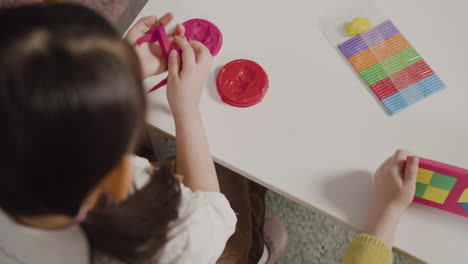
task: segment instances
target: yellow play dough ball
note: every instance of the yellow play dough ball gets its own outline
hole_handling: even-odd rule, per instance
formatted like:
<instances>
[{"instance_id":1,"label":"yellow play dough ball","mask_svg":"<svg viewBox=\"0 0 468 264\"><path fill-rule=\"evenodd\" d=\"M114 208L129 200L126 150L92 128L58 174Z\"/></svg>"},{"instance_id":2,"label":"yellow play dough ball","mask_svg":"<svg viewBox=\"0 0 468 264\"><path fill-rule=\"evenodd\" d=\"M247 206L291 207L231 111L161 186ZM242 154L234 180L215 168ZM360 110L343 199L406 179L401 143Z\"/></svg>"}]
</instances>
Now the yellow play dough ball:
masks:
<instances>
[{"instance_id":1,"label":"yellow play dough ball","mask_svg":"<svg viewBox=\"0 0 468 264\"><path fill-rule=\"evenodd\" d=\"M372 21L369 19L365 18L357 17L350 23L346 25L346 31L349 35L354 36L362 33L367 31L372 28Z\"/></svg>"}]
</instances>

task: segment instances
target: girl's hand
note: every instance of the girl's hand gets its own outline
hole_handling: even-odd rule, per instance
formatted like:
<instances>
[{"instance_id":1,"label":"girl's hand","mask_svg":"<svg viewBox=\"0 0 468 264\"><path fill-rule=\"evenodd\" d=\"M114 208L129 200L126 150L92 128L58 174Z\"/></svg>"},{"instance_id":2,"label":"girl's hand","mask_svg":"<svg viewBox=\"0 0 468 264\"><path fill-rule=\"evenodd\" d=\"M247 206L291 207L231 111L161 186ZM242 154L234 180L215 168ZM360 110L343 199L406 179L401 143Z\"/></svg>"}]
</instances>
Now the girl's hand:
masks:
<instances>
[{"instance_id":1,"label":"girl's hand","mask_svg":"<svg viewBox=\"0 0 468 264\"><path fill-rule=\"evenodd\" d=\"M391 208L401 213L402 213L412 201L415 193L417 173L418 173L419 158L415 157L410 157L407 161L407 157L413 155L409 152L404 150L397 150L395 154L384 162L376 172L375 177L375 181L377 197L377 202L376 206L380 208Z\"/></svg>"},{"instance_id":2,"label":"girl's hand","mask_svg":"<svg viewBox=\"0 0 468 264\"><path fill-rule=\"evenodd\" d=\"M199 104L202 91L211 69L213 57L207 47L201 43L196 41L187 42L186 38L175 37L175 44L181 48L182 52L181 57L176 50L171 50L169 57L167 97L175 119L182 118L193 117L193 114L199 114Z\"/></svg>"},{"instance_id":3,"label":"girl's hand","mask_svg":"<svg viewBox=\"0 0 468 264\"><path fill-rule=\"evenodd\" d=\"M412 154L404 150L397 150L395 154L384 162L376 172L375 177L375 183L377 198L373 209L370 213L364 232L375 237L383 242L391 249L393 246L394 239L399 221L403 212L412 201L415 193L417 173L418 172L419 158L415 157L406 158Z\"/></svg>"},{"instance_id":4,"label":"girl's hand","mask_svg":"<svg viewBox=\"0 0 468 264\"><path fill-rule=\"evenodd\" d=\"M149 16L141 19L127 32L126 38L135 48L135 50L140 60L144 78L145 78L162 73L167 70L167 62L162 52L159 42L149 43L144 43L140 46L136 45L136 41L154 28L162 24L166 26L172 21L174 17L172 13L166 13L163 17L158 20L156 16ZM183 36L185 32L185 28L181 25L177 25L175 30L169 37L169 42L173 44L174 36Z\"/></svg>"}]
</instances>

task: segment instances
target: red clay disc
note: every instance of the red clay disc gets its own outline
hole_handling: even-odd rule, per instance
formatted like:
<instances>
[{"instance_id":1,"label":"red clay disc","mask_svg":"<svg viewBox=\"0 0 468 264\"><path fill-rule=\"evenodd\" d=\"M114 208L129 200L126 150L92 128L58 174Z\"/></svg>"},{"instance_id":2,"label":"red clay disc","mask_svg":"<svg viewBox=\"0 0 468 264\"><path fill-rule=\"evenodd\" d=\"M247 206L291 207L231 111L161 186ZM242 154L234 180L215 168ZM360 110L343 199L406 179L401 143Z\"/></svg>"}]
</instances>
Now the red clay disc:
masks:
<instances>
[{"instance_id":1,"label":"red clay disc","mask_svg":"<svg viewBox=\"0 0 468 264\"><path fill-rule=\"evenodd\" d=\"M221 69L217 76L217 87L219 95L224 102L233 106L240 107L249 107L261 102L268 88L269 83L267 74L261 66L253 61L240 59L229 62Z\"/></svg>"},{"instance_id":2,"label":"red clay disc","mask_svg":"<svg viewBox=\"0 0 468 264\"><path fill-rule=\"evenodd\" d=\"M200 42L207 46L213 56L216 56L220 50L223 42L222 32L212 23L206 20L200 19L192 19L182 23L185 28L185 37L189 40L195 40Z\"/></svg>"}]
</instances>

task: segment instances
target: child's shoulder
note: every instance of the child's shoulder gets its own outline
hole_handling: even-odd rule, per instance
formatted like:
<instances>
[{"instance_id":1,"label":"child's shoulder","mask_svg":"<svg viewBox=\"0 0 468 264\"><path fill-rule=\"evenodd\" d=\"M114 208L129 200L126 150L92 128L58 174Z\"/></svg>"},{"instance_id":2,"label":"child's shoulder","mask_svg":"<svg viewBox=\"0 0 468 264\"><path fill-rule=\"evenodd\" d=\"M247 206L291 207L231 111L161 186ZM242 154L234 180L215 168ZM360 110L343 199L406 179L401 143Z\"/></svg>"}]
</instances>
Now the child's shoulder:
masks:
<instances>
[{"instance_id":1,"label":"child's shoulder","mask_svg":"<svg viewBox=\"0 0 468 264\"><path fill-rule=\"evenodd\" d=\"M178 215L177 219L170 223L170 229L168 233L169 240L159 254L158 259L159 263L214 263L221 254L230 236L234 233L237 220L236 215L231 207L229 202L222 193L212 192L193 191L180 182L181 198L178 210ZM134 168L135 185L140 188L149 182L150 176L147 168L152 166L147 159L135 156L132 160Z\"/></svg>"},{"instance_id":2,"label":"child's shoulder","mask_svg":"<svg viewBox=\"0 0 468 264\"><path fill-rule=\"evenodd\" d=\"M220 193L210 192L193 192L180 182L182 196L178 211L178 219L171 223L169 234L169 241L162 251L159 259L164 263L214 263L222 253L229 237L234 233L237 220L236 216L228 201L224 195Z\"/></svg>"}]
</instances>

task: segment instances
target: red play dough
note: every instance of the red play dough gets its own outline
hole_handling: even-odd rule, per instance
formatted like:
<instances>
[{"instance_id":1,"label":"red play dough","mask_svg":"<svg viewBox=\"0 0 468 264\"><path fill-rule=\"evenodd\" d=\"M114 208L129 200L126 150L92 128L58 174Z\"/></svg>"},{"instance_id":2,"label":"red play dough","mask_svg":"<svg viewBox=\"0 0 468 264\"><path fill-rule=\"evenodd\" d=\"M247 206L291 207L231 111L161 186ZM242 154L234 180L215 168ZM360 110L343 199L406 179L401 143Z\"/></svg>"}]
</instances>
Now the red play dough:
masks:
<instances>
[{"instance_id":1,"label":"red play dough","mask_svg":"<svg viewBox=\"0 0 468 264\"><path fill-rule=\"evenodd\" d=\"M267 74L261 66L253 61L240 59L229 62L223 67L218 74L217 79L217 86L218 92L224 102L233 106L240 107L250 107L260 102L265 95L268 88L269 83Z\"/></svg>"},{"instance_id":2,"label":"red play dough","mask_svg":"<svg viewBox=\"0 0 468 264\"><path fill-rule=\"evenodd\" d=\"M216 56L220 50L223 42L222 32L212 23L206 20L200 19L192 19L182 23L185 28L185 37L189 40L195 40L200 42L207 46L213 56Z\"/></svg>"}]
</instances>

